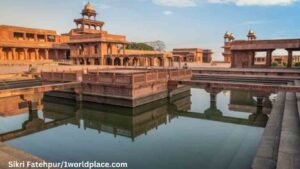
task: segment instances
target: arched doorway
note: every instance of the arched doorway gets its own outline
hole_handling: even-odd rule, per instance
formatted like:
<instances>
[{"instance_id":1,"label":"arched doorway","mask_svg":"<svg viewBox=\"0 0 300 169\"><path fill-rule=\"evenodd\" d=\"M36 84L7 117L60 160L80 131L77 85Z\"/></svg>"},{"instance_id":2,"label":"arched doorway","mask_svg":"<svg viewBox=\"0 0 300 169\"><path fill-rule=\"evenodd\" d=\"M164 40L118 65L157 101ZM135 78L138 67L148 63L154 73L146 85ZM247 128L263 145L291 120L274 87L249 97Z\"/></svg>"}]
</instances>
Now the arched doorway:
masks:
<instances>
[{"instance_id":1,"label":"arched doorway","mask_svg":"<svg viewBox=\"0 0 300 169\"><path fill-rule=\"evenodd\" d=\"M139 62L138 58L134 57L133 60L133 66L138 66Z\"/></svg>"},{"instance_id":2,"label":"arched doorway","mask_svg":"<svg viewBox=\"0 0 300 169\"><path fill-rule=\"evenodd\" d=\"M12 58L12 52L10 48L4 48L3 51L4 59L7 60L11 60Z\"/></svg>"},{"instance_id":3,"label":"arched doorway","mask_svg":"<svg viewBox=\"0 0 300 169\"><path fill-rule=\"evenodd\" d=\"M162 59L161 57L157 57L155 58L154 59L154 66L161 66L159 67L163 66L162 62L163 64Z\"/></svg>"},{"instance_id":4,"label":"arched doorway","mask_svg":"<svg viewBox=\"0 0 300 169\"><path fill-rule=\"evenodd\" d=\"M14 59L19 60L24 60L25 58L25 53L24 49L21 48L17 48L16 51L16 58Z\"/></svg>"},{"instance_id":5,"label":"arched doorway","mask_svg":"<svg viewBox=\"0 0 300 169\"><path fill-rule=\"evenodd\" d=\"M98 58L96 58L95 61L95 65L100 65L100 62Z\"/></svg>"},{"instance_id":6,"label":"arched doorway","mask_svg":"<svg viewBox=\"0 0 300 169\"><path fill-rule=\"evenodd\" d=\"M121 61L119 57L116 57L114 61L114 65L122 66L121 65Z\"/></svg>"},{"instance_id":7,"label":"arched doorway","mask_svg":"<svg viewBox=\"0 0 300 169\"><path fill-rule=\"evenodd\" d=\"M126 56L123 60L123 65L125 66L129 66L129 58L127 57Z\"/></svg>"},{"instance_id":8,"label":"arched doorway","mask_svg":"<svg viewBox=\"0 0 300 169\"><path fill-rule=\"evenodd\" d=\"M46 60L46 49L42 50L39 50L38 52L39 56L38 60Z\"/></svg>"},{"instance_id":9,"label":"arched doorway","mask_svg":"<svg viewBox=\"0 0 300 169\"><path fill-rule=\"evenodd\" d=\"M84 59L83 58L79 58L79 63L80 65L84 65Z\"/></svg>"},{"instance_id":10,"label":"arched doorway","mask_svg":"<svg viewBox=\"0 0 300 169\"><path fill-rule=\"evenodd\" d=\"M109 57L107 57L106 60L106 65L112 65L112 59Z\"/></svg>"}]
</instances>

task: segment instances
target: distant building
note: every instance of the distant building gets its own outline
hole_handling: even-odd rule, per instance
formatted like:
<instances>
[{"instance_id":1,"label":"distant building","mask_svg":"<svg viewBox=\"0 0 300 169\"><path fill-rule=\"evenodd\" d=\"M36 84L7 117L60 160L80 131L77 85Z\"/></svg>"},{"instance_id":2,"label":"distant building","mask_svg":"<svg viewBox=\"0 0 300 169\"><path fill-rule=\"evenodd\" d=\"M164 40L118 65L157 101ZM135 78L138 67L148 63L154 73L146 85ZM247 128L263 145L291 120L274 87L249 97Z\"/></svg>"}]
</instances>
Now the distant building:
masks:
<instances>
[{"instance_id":1,"label":"distant building","mask_svg":"<svg viewBox=\"0 0 300 169\"><path fill-rule=\"evenodd\" d=\"M110 64L113 62L106 56L122 54L120 53L125 54L125 45L128 43L125 36L119 35L110 34L102 29L104 22L96 20L96 16L97 14L92 5L89 2L82 11L82 18L73 20L77 24L77 28L71 30L69 34L71 40L67 43L70 45L71 54L71 58L74 64L90 65L105 65Z\"/></svg>"},{"instance_id":2,"label":"distant building","mask_svg":"<svg viewBox=\"0 0 300 169\"><path fill-rule=\"evenodd\" d=\"M132 50L126 50L126 46L128 43L125 35L118 35L110 34L102 29L104 22L96 20L96 12L92 5L89 3L87 3L82 11L82 18L73 20L77 24L77 28L71 30L69 34L70 40L68 43L71 49L71 58L74 64L87 65L106 65L129 66L172 66L172 56L165 52L150 51Z\"/></svg>"},{"instance_id":3,"label":"distant building","mask_svg":"<svg viewBox=\"0 0 300 169\"><path fill-rule=\"evenodd\" d=\"M65 43L70 40L68 36L57 35L55 31L51 30L39 29L19 27L14 26L0 25L0 61L34 61L49 60L49 59L53 60L57 60L66 59L69 55L69 46Z\"/></svg>"},{"instance_id":4,"label":"distant building","mask_svg":"<svg viewBox=\"0 0 300 169\"><path fill-rule=\"evenodd\" d=\"M205 50L198 48L175 48L177 49L173 49L173 57L175 62L182 62L199 63L197 64L206 63L210 63L212 60L212 56L213 52L211 50L205 49Z\"/></svg>"},{"instance_id":5,"label":"distant building","mask_svg":"<svg viewBox=\"0 0 300 169\"><path fill-rule=\"evenodd\" d=\"M224 50L223 54L225 62L231 63L231 68L267 68L272 66L272 62L276 62L279 64L286 65L289 69L295 64L293 63L299 62L299 56L293 54L293 52L300 50L300 43L299 39L279 39L259 40L255 39L257 38L254 32L250 30L247 35L248 40L235 40L233 34L226 32L224 36ZM272 53L277 49L285 49L288 54L285 56L277 56Z\"/></svg>"}]
</instances>

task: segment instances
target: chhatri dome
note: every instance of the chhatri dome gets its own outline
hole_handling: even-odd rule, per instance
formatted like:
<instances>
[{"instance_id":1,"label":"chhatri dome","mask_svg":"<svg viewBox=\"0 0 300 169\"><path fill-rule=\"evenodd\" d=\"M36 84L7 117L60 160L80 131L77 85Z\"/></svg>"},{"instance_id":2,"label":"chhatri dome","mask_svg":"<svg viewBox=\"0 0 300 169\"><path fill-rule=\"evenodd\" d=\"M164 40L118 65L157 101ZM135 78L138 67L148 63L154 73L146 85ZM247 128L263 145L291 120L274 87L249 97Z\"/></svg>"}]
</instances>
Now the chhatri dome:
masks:
<instances>
[{"instance_id":1,"label":"chhatri dome","mask_svg":"<svg viewBox=\"0 0 300 169\"><path fill-rule=\"evenodd\" d=\"M90 2L89 2L85 5L84 9L87 10L95 10L93 6L92 6Z\"/></svg>"},{"instance_id":2,"label":"chhatri dome","mask_svg":"<svg viewBox=\"0 0 300 169\"><path fill-rule=\"evenodd\" d=\"M95 9L91 4L89 1L84 7L84 9L83 9L81 14L83 15L81 16L86 16L91 17L92 16L96 17L97 14Z\"/></svg>"},{"instance_id":3,"label":"chhatri dome","mask_svg":"<svg viewBox=\"0 0 300 169\"><path fill-rule=\"evenodd\" d=\"M247 37L248 37L248 40L255 40L256 39L256 35L254 31L253 30L249 30Z\"/></svg>"},{"instance_id":4,"label":"chhatri dome","mask_svg":"<svg viewBox=\"0 0 300 169\"><path fill-rule=\"evenodd\" d=\"M230 37L230 33L228 31L224 34L224 38L229 38Z\"/></svg>"}]
</instances>

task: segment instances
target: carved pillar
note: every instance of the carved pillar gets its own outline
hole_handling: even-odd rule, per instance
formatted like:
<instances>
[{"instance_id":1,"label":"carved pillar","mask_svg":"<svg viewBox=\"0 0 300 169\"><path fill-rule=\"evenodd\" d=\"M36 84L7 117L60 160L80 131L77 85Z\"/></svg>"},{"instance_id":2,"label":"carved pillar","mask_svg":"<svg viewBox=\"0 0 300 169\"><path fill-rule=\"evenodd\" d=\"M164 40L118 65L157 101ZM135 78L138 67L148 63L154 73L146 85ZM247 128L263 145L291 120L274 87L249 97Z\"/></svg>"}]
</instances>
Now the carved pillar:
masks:
<instances>
[{"instance_id":1,"label":"carved pillar","mask_svg":"<svg viewBox=\"0 0 300 169\"><path fill-rule=\"evenodd\" d=\"M55 50L55 58L54 56L55 60L58 60L58 56L59 58L58 54L58 50Z\"/></svg>"},{"instance_id":2,"label":"carved pillar","mask_svg":"<svg viewBox=\"0 0 300 169\"><path fill-rule=\"evenodd\" d=\"M0 60L4 60L3 50L4 49L0 47Z\"/></svg>"},{"instance_id":3,"label":"carved pillar","mask_svg":"<svg viewBox=\"0 0 300 169\"><path fill-rule=\"evenodd\" d=\"M46 58L44 59L49 60L49 49L45 49L45 56Z\"/></svg>"},{"instance_id":4,"label":"carved pillar","mask_svg":"<svg viewBox=\"0 0 300 169\"><path fill-rule=\"evenodd\" d=\"M16 48L12 48L12 59L10 60L17 60L16 57Z\"/></svg>"},{"instance_id":5,"label":"carved pillar","mask_svg":"<svg viewBox=\"0 0 300 169\"><path fill-rule=\"evenodd\" d=\"M95 59L94 58L90 58L89 61L90 61L90 65L95 65Z\"/></svg>"},{"instance_id":6,"label":"carved pillar","mask_svg":"<svg viewBox=\"0 0 300 169\"><path fill-rule=\"evenodd\" d=\"M252 65L251 64L252 68L255 64L255 51L252 51L251 53Z\"/></svg>"},{"instance_id":7,"label":"carved pillar","mask_svg":"<svg viewBox=\"0 0 300 169\"><path fill-rule=\"evenodd\" d=\"M253 51L249 51L248 54L248 67L252 68L254 65L254 52Z\"/></svg>"},{"instance_id":8,"label":"carved pillar","mask_svg":"<svg viewBox=\"0 0 300 169\"><path fill-rule=\"evenodd\" d=\"M150 58L150 66L154 66L154 58Z\"/></svg>"},{"instance_id":9,"label":"carved pillar","mask_svg":"<svg viewBox=\"0 0 300 169\"><path fill-rule=\"evenodd\" d=\"M111 57L111 64L114 65L115 57Z\"/></svg>"},{"instance_id":10,"label":"carved pillar","mask_svg":"<svg viewBox=\"0 0 300 169\"><path fill-rule=\"evenodd\" d=\"M273 50L268 50L267 52L266 61L266 65L267 67L271 67L272 59L272 54Z\"/></svg>"},{"instance_id":11,"label":"carved pillar","mask_svg":"<svg viewBox=\"0 0 300 169\"><path fill-rule=\"evenodd\" d=\"M125 58L120 57L120 66L123 66L123 59Z\"/></svg>"},{"instance_id":12,"label":"carved pillar","mask_svg":"<svg viewBox=\"0 0 300 169\"><path fill-rule=\"evenodd\" d=\"M34 34L34 40L37 41L37 34Z\"/></svg>"},{"instance_id":13,"label":"carved pillar","mask_svg":"<svg viewBox=\"0 0 300 169\"><path fill-rule=\"evenodd\" d=\"M66 61L67 57L67 50L64 50L64 58Z\"/></svg>"},{"instance_id":14,"label":"carved pillar","mask_svg":"<svg viewBox=\"0 0 300 169\"><path fill-rule=\"evenodd\" d=\"M35 60L40 60L39 57L39 49L35 49Z\"/></svg>"},{"instance_id":15,"label":"carved pillar","mask_svg":"<svg viewBox=\"0 0 300 169\"><path fill-rule=\"evenodd\" d=\"M290 68L292 67L292 63L293 51L292 50L288 50L288 56L287 67Z\"/></svg>"},{"instance_id":16,"label":"carved pillar","mask_svg":"<svg viewBox=\"0 0 300 169\"><path fill-rule=\"evenodd\" d=\"M165 58L163 56L161 60L161 65L160 66L164 67L165 65Z\"/></svg>"},{"instance_id":17,"label":"carved pillar","mask_svg":"<svg viewBox=\"0 0 300 169\"><path fill-rule=\"evenodd\" d=\"M24 60L28 60L28 48L24 48Z\"/></svg>"}]
</instances>

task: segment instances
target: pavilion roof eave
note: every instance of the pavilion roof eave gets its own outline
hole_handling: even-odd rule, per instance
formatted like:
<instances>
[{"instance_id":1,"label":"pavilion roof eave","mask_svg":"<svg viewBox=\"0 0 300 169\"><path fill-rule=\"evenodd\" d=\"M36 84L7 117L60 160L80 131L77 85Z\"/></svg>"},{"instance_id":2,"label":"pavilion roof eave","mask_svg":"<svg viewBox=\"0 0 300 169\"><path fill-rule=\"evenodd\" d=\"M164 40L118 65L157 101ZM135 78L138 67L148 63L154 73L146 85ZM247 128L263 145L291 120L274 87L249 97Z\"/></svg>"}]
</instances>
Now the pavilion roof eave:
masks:
<instances>
[{"instance_id":1,"label":"pavilion roof eave","mask_svg":"<svg viewBox=\"0 0 300 169\"><path fill-rule=\"evenodd\" d=\"M82 23L82 22L94 24L101 25L105 24L104 23L104 22L96 20L86 19L81 18L79 19L75 19L74 22L77 23Z\"/></svg>"},{"instance_id":2,"label":"pavilion roof eave","mask_svg":"<svg viewBox=\"0 0 300 169\"><path fill-rule=\"evenodd\" d=\"M84 43L88 43L103 42L118 43L128 44L129 43L128 41L118 40L111 40L95 39L84 39L80 40L71 40L67 43L70 44Z\"/></svg>"}]
</instances>

